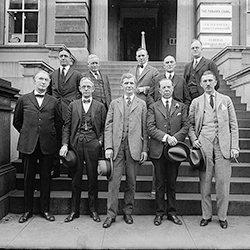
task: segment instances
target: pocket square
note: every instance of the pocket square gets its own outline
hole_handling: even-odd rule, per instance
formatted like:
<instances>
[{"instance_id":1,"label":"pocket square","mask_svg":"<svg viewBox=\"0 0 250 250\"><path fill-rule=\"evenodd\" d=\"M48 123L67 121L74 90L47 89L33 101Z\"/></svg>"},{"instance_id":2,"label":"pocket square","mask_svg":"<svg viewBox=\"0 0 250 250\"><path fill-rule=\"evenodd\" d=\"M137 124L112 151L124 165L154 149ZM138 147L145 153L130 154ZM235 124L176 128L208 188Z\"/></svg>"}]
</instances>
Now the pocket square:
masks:
<instances>
[{"instance_id":1,"label":"pocket square","mask_svg":"<svg viewBox=\"0 0 250 250\"><path fill-rule=\"evenodd\" d=\"M227 110L227 108L223 103L221 106L222 111L223 110Z\"/></svg>"},{"instance_id":2,"label":"pocket square","mask_svg":"<svg viewBox=\"0 0 250 250\"><path fill-rule=\"evenodd\" d=\"M176 114L178 115L177 116L181 115L181 112L180 112Z\"/></svg>"}]
</instances>

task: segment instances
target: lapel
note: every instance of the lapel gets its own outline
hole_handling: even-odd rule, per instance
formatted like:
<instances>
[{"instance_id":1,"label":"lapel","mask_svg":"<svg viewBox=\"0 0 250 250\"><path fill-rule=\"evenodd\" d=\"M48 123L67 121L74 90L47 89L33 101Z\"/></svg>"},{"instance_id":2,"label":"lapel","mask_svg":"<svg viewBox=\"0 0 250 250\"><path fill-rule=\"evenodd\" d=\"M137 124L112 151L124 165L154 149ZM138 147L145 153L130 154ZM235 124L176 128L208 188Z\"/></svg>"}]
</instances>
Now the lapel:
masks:
<instances>
[{"instance_id":1,"label":"lapel","mask_svg":"<svg viewBox=\"0 0 250 250\"><path fill-rule=\"evenodd\" d=\"M223 101L223 99L221 95L217 92L215 92L215 104L217 113L218 115L219 109L219 108L221 104Z\"/></svg>"},{"instance_id":2,"label":"lapel","mask_svg":"<svg viewBox=\"0 0 250 250\"><path fill-rule=\"evenodd\" d=\"M172 101L170 109L170 118L176 110L177 109L178 109L180 105L177 103L177 101L172 98Z\"/></svg>"},{"instance_id":3,"label":"lapel","mask_svg":"<svg viewBox=\"0 0 250 250\"><path fill-rule=\"evenodd\" d=\"M98 106L98 102L95 102L95 100L93 98L92 101L90 108L91 116L91 121L94 122L95 114Z\"/></svg>"},{"instance_id":4,"label":"lapel","mask_svg":"<svg viewBox=\"0 0 250 250\"><path fill-rule=\"evenodd\" d=\"M123 118L124 110L124 96L123 96L117 99L117 106L119 110L122 115L122 119Z\"/></svg>"},{"instance_id":5,"label":"lapel","mask_svg":"<svg viewBox=\"0 0 250 250\"><path fill-rule=\"evenodd\" d=\"M158 102L157 100L156 106L157 108L164 117L166 119L167 118L167 114L165 106L164 106L162 101L161 98Z\"/></svg>"},{"instance_id":6,"label":"lapel","mask_svg":"<svg viewBox=\"0 0 250 250\"><path fill-rule=\"evenodd\" d=\"M80 121L82 120L82 110L83 108L82 103L82 99L80 98L76 103L77 111Z\"/></svg>"},{"instance_id":7,"label":"lapel","mask_svg":"<svg viewBox=\"0 0 250 250\"><path fill-rule=\"evenodd\" d=\"M31 101L35 106L37 109L41 109L40 108L36 99L35 94L34 96L34 92L35 91L31 92L29 96L28 96Z\"/></svg>"},{"instance_id":8,"label":"lapel","mask_svg":"<svg viewBox=\"0 0 250 250\"><path fill-rule=\"evenodd\" d=\"M175 88L179 81L178 82L179 78L174 74L174 75L172 79L174 89Z\"/></svg>"},{"instance_id":9,"label":"lapel","mask_svg":"<svg viewBox=\"0 0 250 250\"><path fill-rule=\"evenodd\" d=\"M134 109L138 106L138 99L135 95L134 98L131 104L130 114L131 113L132 113Z\"/></svg>"},{"instance_id":10,"label":"lapel","mask_svg":"<svg viewBox=\"0 0 250 250\"><path fill-rule=\"evenodd\" d=\"M41 106L40 109L41 111L48 103L50 98L49 97L46 93L45 96Z\"/></svg>"},{"instance_id":11,"label":"lapel","mask_svg":"<svg viewBox=\"0 0 250 250\"><path fill-rule=\"evenodd\" d=\"M65 79L65 83L66 83L73 73L74 70L73 70L71 66L70 67L66 75Z\"/></svg>"},{"instance_id":12,"label":"lapel","mask_svg":"<svg viewBox=\"0 0 250 250\"><path fill-rule=\"evenodd\" d=\"M203 56L200 61L197 66L196 65L195 71L199 71L205 64L205 61Z\"/></svg>"},{"instance_id":13,"label":"lapel","mask_svg":"<svg viewBox=\"0 0 250 250\"><path fill-rule=\"evenodd\" d=\"M203 96L202 94L199 98L198 96L199 100L197 103L199 113L196 113L200 115L198 116L197 116L198 132L198 134L201 130L202 125L204 117L204 111L206 98L204 93Z\"/></svg>"},{"instance_id":14,"label":"lapel","mask_svg":"<svg viewBox=\"0 0 250 250\"><path fill-rule=\"evenodd\" d=\"M150 67L148 63L145 68L143 70L141 74L138 79L139 80L143 77L145 76L143 75L146 75L150 69Z\"/></svg>"}]
</instances>

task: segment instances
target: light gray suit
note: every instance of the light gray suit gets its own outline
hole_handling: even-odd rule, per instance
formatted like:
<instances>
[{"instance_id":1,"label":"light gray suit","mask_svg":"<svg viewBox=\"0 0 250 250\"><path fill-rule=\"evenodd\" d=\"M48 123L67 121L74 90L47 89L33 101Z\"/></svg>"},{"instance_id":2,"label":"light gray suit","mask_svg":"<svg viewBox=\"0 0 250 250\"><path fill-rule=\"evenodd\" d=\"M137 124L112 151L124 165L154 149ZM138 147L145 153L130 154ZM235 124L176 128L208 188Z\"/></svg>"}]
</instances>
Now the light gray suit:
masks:
<instances>
[{"instance_id":1,"label":"light gray suit","mask_svg":"<svg viewBox=\"0 0 250 250\"><path fill-rule=\"evenodd\" d=\"M202 215L204 219L210 219L212 216L211 187L213 172L214 171L216 182L216 192L218 215L219 220L226 220L228 206L231 171L231 164L230 157L231 149L235 149L239 150L239 140L237 119L234 107L230 97L219 93L215 91L215 108L213 112L204 94L193 100L190 106L189 116L191 125L189 131L189 136L192 143L193 144L195 140L199 140L206 156L206 171L200 173L202 204ZM210 112L218 118L214 118L215 122L209 124L216 129L208 130L205 125L207 115ZM212 141L208 131L216 134ZM204 132L206 129L206 136L204 136Z\"/></svg>"}]
</instances>

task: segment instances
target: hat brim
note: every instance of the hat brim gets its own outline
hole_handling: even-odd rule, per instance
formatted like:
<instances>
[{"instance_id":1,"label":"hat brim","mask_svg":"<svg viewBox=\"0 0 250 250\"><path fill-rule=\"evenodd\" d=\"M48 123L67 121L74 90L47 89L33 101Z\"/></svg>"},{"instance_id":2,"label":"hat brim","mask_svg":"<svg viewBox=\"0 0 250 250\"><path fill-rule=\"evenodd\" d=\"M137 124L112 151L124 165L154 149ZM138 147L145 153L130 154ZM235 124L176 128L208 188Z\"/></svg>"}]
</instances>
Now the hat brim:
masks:
<instances>
[{"instance_id":1,"label":"hat brim","mask_svg":"<svg viewBox=\"0 0 250 250\"><path fill-rule=\"evenodd\" d=\"M72 171L72 170L76 170L79 163L79 157L77 152L74 147L72 147L70 146L67 154L66 157L62 157L62 162L63 166L64 166ZM73 155L74 155L75 159L76 160L72 159L67 159L68 154ZM71 161L75 161L75 163L69 162Z\"/></svg>"},{"instance_id":2,"label":"hat brim","mask_svg":"<svg viewBox=\"0 0 250 250\"><path fill-rule=\"evenodd\" d=\"M164 156L169 160L173 162L181 162L186 161L189 157L190 153L190 149L188 145L183 142L180 141L179 140L175 146L171 146L168 144L164 146ZM176 155L174 154L174 150L178 148L178 147L184 149L186 155Z\"/></svg>"},{"instance_id":3,"label":"hat brim","mask_svg":"<svg viewBox=\"0 0 250 250\"><path fill-rule=\"evenodd\" d=\"M106 176L107 180L110 181L112 179L113 175L114 168L113 164L113 160L111 159L102 159L98 161L98 174L101 175Z\"/></svg>"},{"instance_id":4,"label":"hat brim","mask_svg":"<svg viewBox=\"0 0 250 250\"><path fill-rule=\"evenodd\" d=\"M192 151L195 150L200 152L202 159L200 164L197 164L199 165L193 163L191 159L192 158L189 158L189 162L191 167L198 169L200 171L205 171L206 169L206 158L204 150L203 151L202 147L198 148L194 148L190 150ZM191 156L191 153L190 154Z\"/></svg>"}]
</instances>

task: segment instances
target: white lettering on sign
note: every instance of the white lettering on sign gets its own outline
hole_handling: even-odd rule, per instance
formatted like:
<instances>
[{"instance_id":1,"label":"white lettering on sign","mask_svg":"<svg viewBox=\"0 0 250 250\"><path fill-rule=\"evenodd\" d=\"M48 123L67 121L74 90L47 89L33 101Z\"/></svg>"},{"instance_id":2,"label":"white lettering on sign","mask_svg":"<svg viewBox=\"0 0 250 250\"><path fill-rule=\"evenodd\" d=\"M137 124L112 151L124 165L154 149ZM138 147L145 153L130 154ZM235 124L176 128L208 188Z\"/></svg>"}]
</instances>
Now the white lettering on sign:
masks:
<instances>
[{"instance_id":1,"label":"white lettering on sign","mask_svg":"<svg viewBox=\"0 0 250 250\"><path fill-rule=\"evenodd\" d=\"M200 13L200 17L203 18L232 18L232 6L228 5L201 5L199 8Z\"/></svg>"},{"instance_id":2,"label":"white lettering on sign","mask_svg":"<svg viewBox=\"0 0 250 250\"><path fill-rule=\"evenodd\" d=\"M202 35L199 37L203 45L203 48L225 48L223 47L228 46L232 45L232 36L202 36Z\"/></svg>"},{"instance_id":3,"label":"white lettering on sign","mask_svg":"<svg viewBox=\"0 0 250 250\"><path fill-rule=\"evenodd\" d=\"M232 31L232 21L215 21L217 20L211 21L207 21L201 20L200 23L200 32L203 33L231 33Z\"/></svg>"}]
</instances>

